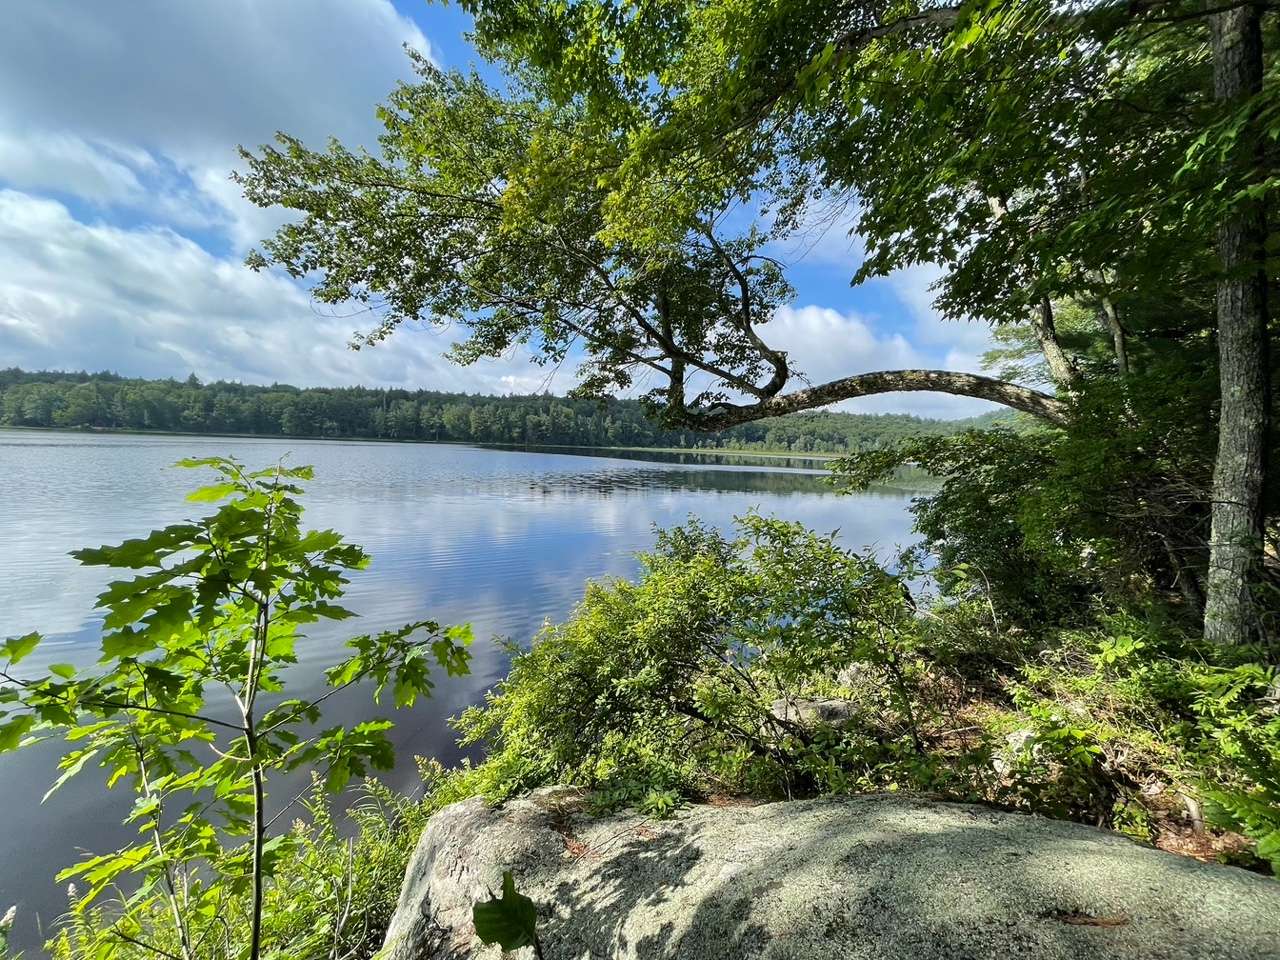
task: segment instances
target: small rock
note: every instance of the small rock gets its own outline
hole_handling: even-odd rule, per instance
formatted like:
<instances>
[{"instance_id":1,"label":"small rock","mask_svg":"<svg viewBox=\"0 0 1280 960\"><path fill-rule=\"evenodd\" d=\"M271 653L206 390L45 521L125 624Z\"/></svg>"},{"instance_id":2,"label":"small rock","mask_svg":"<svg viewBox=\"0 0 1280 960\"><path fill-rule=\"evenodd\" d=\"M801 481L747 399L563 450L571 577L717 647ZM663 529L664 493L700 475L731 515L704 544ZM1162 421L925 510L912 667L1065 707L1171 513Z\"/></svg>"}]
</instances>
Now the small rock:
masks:
<instances>
[{"instance_id":1,"label":"small rock","mask_svg":"<svg viewBox=\"0 0 1280 960\"><path fill-rule=\"evenodd\" d=\"M862 662L853 662L844 667L837 673L836 682L841 686L859 692L870 689L877 690L883 686L883 670L871 664Z\"/></svg>"},{"instance_id":2,"label":"small rock","mask_svg":"<svg viewBox=\"0 0 1280 960\"><path fill-rule=\"evenodd\" d=\"M1023 728L1006 735L1005 740L1006 744L1010 751L1017 753L1022 753L1035 738L1035 731L1029 728Z\"/></svg>"},{"instance_id":3,"label":"small rock","mask_svg":"<svg viewBox=\"0 0 1280 960\"><path fill-rule=\"evenodd\" d=\"M771 704L771 715L781 720L795 722L808 727L824 724L834 726L838 726L850 723L857 719L862 712L858 704L851 700L838 698L798 699L780 698Z\"/></svg>"},{"instance_id":4,"label":"small rock","mask_svg":"<svg viewBox=\"0 0 1280 960\"><path fill-rule=\"evenodd\" d=\"M1026 751L1029 745L1033 744L1035 737L1035 732L1028 728L1022 728L1005 736L1005 748L994 756L991 764L994 771L1000 776L1006 776L1013 770L1015 762L1020 755Z\"/></svg>"}]
</instances>

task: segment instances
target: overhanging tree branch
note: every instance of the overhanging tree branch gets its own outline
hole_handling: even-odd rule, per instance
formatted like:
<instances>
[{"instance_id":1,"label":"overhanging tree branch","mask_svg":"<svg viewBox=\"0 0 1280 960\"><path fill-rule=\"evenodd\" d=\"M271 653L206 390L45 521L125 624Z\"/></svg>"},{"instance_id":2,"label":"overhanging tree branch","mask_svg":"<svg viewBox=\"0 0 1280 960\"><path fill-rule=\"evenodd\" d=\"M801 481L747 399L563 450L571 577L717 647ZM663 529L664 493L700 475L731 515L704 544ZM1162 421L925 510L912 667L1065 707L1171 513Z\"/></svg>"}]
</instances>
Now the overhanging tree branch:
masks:
<instances>
[{"instance_id":1,"label":"overhanging tree branch","mask_svg":"<svg viewBox=\"0 0 1280 960\"><path fill-rule=\"evenodd\" d=\"M817 408L848 399L893 392L938 392L987 400L1030 414L1059 427L1068 423L1067 405L1051 395L1012 383L970 373L936 370L905 369L858 374L750 404L719 404L710 412L701 414L689 412L682 422L695 429L716 431L754 420Z\"/></svg>"}]
</instances>

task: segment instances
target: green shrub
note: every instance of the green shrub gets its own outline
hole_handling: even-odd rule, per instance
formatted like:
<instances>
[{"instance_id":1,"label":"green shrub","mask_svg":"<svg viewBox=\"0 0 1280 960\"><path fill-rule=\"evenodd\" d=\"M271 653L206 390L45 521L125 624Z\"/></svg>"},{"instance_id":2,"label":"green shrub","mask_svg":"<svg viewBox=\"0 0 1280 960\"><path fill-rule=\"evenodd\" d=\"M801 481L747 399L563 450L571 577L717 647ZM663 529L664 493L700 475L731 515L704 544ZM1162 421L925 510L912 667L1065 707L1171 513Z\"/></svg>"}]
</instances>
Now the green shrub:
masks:
<instances>
[{"instance_id":1,"label":"green shrub","mask_svg":"<svg viewBox=\"0 0 1280 960\"><path fill-rule=\"evenodd\" d=\"M938 490L914 502L917 530L939 562L939 580L944 589L959 596L971 595L977 579L1003 621L1034 631L1092 624L1099 605L1151 611L1153 602L1163 605L1162 618L1176 617L1189 627L1198 624L1208 555L1209 495L1216 427L1210 414L1216 389L1211 371L1173 355L1119 383L1087 380L1071 398L1072 416L1065 429L974 429L954 437L918 436L831 462L835 484L848 492L882 481L905 463L926 469L940 481ZM1265 620L1280 594L1259 595Z\"/></svg>"},{"instance_id":2,"label":"green shrub","mask_svg":"<svg viewBox=\"0 0 1280 960\"><path fill-rule=\"evenodd\" d=\"M979 582L924 610L917 610L904 586L914 567L895 574L793 524L747 517L731 539L694 524L661 534L637 581L593 584L569 621L546 629L531 649L516 652L509 675L483 705L465 712L459 723L465 742L485 744L490 756L475 772L474 786L495 801L546 782L571 782L593 787L598 810L630 804L657 816L667 814L678 798L724 791L771 797L904 790L985 802L1122 829L1136 838L1157 843L1166 831L1187 828L1177 818L1183 801L1226 790L1242 819L1229 825L1269 843L1268 797L1255 755L1280 756L1280 722L1270 695L1275 674L1252 659L1257 651L1209 649L1158 612L1094 614L1090 625L1029 632L1004 623ZM774 715L776 704L818 704L835 697L845 713L832 723Z\"/></svg>"},{"instance_id":3,"label":"green shrub","mask_svg":"<svg viewBox=\"0 0 1280 960\"><path fill-rule=\"evenodd\" d=\"M333 801L318 781L289 830L290 841L266 887L264 923L268 943L288 944L279 954L297 960L328 960L334 956L367 960L379 952L414 847L431 814L445 805L468 796L467 770L445 771L436 762L418 759L423 785L414 796L399 793L370 778L358 787L350 805L340 815L334 812ZM45 946L54 960L98 960L115 922L109 911L81 904L78 893L73 893L70 911L54 938ZM243 901L228 899L214 923L218 929L234 929L246 924ZM140 922L151 929L153 946L172 951L179 948L161 916ZM116 954L125 957L155 957L156 953L121 942ZM215 944L206 944L199 956L218 955Z\"/></svg>"},{"instance_id":4,"label":"green shrub","mask_svg":"<svg viewBox=\"0 0 1280 960\"><path fill-rule=\"evenodd\" d=\"M530 649L516 653L509 674L483 706L466 711L459 722L465 743L483 743L490 751L481 773L482 790L496 800L543 782L572 781L600 788L620 802L645 802L659 810L669 807L668 793L736 788L769 794L810 789L825 776L815 758L815 733L772 706L833 689L839 668L866 662L886 675L875 743L914 742L920 720L914 715L918 621L903 578L795 524L749 516L740 520L738 536L730 540L695 523L659 535L657 550L643 557L640 580L592 584L568 622L545 629Z\"/></svg>"},{"instance_id":5,"label":"green shrub","mask_svg":"<svg viewBox=\"0 0 1280 960\"><path fill-rule=\"evenodd\" d=\"M1150 836L1154 830L1152 811L1141 809L1152 800L1240 795L1252 785L1261 785L1259 757L1280 758L1280 717L1271 696L1276 671L1247 659L1256 652L1213 647L1158 622L1158 618L1111 615L1091 629L1059 632L1051 649L1025 665L1009 685L1012 709L1001 714L1005 726L1022 724L1028 734L1014 774L1013 792L1030 805L1051 814L1107 824L1128 824L1133 831ZM1224 817L1219 825L1238 828Z\"/></svg>"},{"instance_id":6,"label":"green shrub","mask_svg":"<svg viewBox=\"0 0 1280 960\"><path fill-rule=\"evenodd\" d=\"M1255 855L1268 862L1276 875L1280 877L1280 754L1272 743L1269 749L1253 738L1245 738L1240 741L1242 773L1252 781L1251 786L1232 789L1210 788L1207 793L1208 803L1206 813L1211 821L1222 827L1239 831L1255 842Z\"/></svg>"}]
</instances>

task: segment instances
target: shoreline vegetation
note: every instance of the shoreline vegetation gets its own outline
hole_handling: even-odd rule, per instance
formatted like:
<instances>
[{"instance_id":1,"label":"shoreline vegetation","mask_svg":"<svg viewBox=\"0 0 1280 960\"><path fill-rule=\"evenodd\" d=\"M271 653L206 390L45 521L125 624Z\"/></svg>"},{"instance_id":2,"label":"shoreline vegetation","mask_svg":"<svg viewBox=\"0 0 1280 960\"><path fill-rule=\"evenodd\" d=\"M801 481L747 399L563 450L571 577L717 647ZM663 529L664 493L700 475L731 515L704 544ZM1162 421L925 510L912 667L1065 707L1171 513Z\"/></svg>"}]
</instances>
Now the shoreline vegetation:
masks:
<instances>
[{"instance_id":1,"label":"shoreline vegetation","mask_svg":"<svg viewBox=\"0 0 1280 960\"><path fill-rule=\"evenodd\" d=\"M903 414L807 413L777 417L715 433L665 428L652 421L641 401L584 399L541 395L488 396L434 391L370 388L301 388L280 384L262 386L220 381L205 384L193 375L184 380L126 378L110 373L10 370L0 370L0 426L101 431L311 439L452 442L532 448L577 447L660 453L701 451L726 455L819 460L889 446L909 436L943 436L1012 421L1005 411L957 420L933 420Z\"/></svg>"},{"instance_id":2,"label":"shoreline vegetation","mask_svg":"<svg viewBox=\"0 0 1280 960\"><path fill-rule=\"evenodd\" d=\"M238 432L200 431L86 426L39 426L0 424L0 430L69 434L177 437L212 437L228 439L271 440L299 440L340 443L361 442L367 443L456 445L477 446L484 449L540 451L547 452L595 451L625 453L687 455L740 459L781 460L823 463L840 458L840 453L803 453L781 450L754 450L730 448L688 447L607 446L594 444L478 443L469 441L350 436L329 436L305 434L269 434Z\"/></svg>"},{"instance_id":3,"label":"shoreline vegetation","mask_svg":"<svg viewBox=\"0 0 1280 960\"><path fill-rule=\"evenodd\" d=\"M0 431L35 432L100 436L202 437L233 439L351 443L458 445L494 450L580 456L598 456L658 463L678 463L689 465L757 467L771 470L831 475L827 466L841 459L839 454L810 454L781 451L761 451L720 448L638 447L605 447L592 445L475 443L463 441L401 440L390 438L330 437L199 432L96 427L51 427L17 426L0 424ZM938 479L922 467L906 462L869 488L879 492L897 491L908 494L918 494L937 490Z\"/></svg>"}]
</instances>

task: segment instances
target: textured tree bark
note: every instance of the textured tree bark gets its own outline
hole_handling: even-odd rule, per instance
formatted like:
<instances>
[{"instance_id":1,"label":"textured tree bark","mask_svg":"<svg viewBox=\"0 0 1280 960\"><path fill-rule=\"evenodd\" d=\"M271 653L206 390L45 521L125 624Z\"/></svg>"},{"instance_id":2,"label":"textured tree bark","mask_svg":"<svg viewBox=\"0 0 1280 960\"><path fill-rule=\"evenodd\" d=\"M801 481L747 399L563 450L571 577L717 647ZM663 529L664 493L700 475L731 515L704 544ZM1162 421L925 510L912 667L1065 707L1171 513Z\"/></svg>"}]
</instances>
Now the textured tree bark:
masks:
<instances>
[{"instance_id":1,"label":"textured tree bark","mask_svg":"<svg viewBox=\"0 0 1280 960\"><path fill-rule=\"evenodd\" d=\"M754 403L741 405L723 404L706 413L689 411L683 422L694 429L715 431L758 419L816 408L847 399L890 392L939 392L984 399L1028 413L1055 425L1065 425L1068 418L1066 405L1053 396L1015 384L969 373L933 370L898 370L858 374Z\"/></svg>"},{"instance_id":2,"label":"textured tree bark","mask_svg":"<svg viewBox=\"0 0 1280 960\"><path fill-rule=\"evenodd\" d=\"M1052 305L1047 297L1042 297L1037 310L1032 313L1031 321L1033 330L1045 359L1051 378L1059 388L1069 391L1076 385L1079 379L1079 373L1073 361L1063 349L1058 338Z\"/></svg>"},{"instance_id":3,"label":"textured tree bark","mask_svg":"<svg viewBox=\"0 0 1280 960\"><path fill-rule=\"evenodd\" d=\"M1263 253L1266 236L1265 210L1260 202L1244 203L1219 225L1217 244L1223 275L1217 286L1217 324L1221 400L1218 448L1214 474L1210 550L1204 626L1206 638L1223 645L1247 642L1255 633L1256 620L1251 591L1261 567L1264 535L1262 505L1269 426L1268 312ZM1262 89L1263 63L1259 5L1249 4L1215 14L1211 19L1215 99L1228 107L1245 101ZM1256 132L1247 128L1240 134L1253 142L1242 143L1234 168L1226 171L1228 182L1239 188L1253 171L1259 144Z\"/></svg>"}]
</instances>

